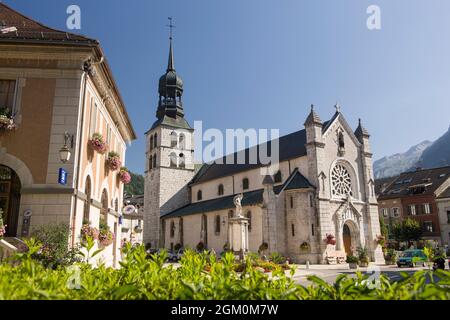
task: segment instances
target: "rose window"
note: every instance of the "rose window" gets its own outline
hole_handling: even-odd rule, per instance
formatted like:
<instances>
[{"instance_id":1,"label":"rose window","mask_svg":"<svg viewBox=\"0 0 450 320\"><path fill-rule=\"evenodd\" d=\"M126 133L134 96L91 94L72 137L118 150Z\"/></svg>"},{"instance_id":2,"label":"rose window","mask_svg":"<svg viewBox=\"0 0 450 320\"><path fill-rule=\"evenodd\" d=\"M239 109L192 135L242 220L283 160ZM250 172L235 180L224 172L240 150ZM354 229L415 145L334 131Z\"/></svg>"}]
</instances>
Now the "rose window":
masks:
<instances>
[{"instance_id":1,"label":"rose window","mask_svg":"<svg viewBox=\"0 0 450 320\"><path fill-rule=\"evenodd\" d=\"M352 190L351 178L349 173L348 171L344 166L340 165L337 165L333 168L331 176L332 182L332 192L334 196L342 196L353 195Z\"/></svg>"}]
</instances>

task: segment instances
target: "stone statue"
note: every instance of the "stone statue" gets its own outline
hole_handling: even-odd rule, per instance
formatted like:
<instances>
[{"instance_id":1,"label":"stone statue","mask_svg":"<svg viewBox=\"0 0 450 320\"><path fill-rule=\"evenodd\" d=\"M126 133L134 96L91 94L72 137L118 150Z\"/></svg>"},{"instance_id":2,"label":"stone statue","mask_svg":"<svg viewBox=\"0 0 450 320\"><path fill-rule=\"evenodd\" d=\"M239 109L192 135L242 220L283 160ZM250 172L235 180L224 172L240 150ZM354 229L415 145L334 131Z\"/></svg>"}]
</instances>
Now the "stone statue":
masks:
<instances>
[{"instance_id":1,"label":"stone statue","mask_svg":"<svg viewBox=\"0 0 450 320\"><path fill-rule=\"evenodd\" d=\"M236 216L238 217L242 217L242 206L241 202L243 198L243 194L240 194L235 196L233 202L234 200L234 204L236 207Z\"/></svg>"}]
</instances>

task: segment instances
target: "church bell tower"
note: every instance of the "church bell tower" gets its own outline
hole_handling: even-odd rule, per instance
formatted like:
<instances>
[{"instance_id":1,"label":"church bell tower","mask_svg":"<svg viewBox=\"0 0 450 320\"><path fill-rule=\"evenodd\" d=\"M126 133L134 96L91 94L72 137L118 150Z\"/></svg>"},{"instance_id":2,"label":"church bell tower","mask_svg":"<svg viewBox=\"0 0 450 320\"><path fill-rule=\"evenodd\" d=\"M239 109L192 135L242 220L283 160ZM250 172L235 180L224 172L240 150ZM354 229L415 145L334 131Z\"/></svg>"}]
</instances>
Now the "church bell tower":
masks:
<instances>
[{"instance_id":1,"label":"church bell tower","mask_svg":"<svg viewBox=\"0 0 450 320\"><path fill-rule=\"evenodd\" d=\"M172 29L172 19L170 17L169 57L166 73L159 79L159 99L156 114L156 120L146 135L146 163L144 204L145 208L144 227L144 243L149 245L153 248L160 248L165 247L165 226L161 224L161 216L166 214L189 203L189 191L188 184L194 176L194 131L184 117L184 111L182 98L183 94L183 81L175 70Z\"/></svg>"}]
</instances>

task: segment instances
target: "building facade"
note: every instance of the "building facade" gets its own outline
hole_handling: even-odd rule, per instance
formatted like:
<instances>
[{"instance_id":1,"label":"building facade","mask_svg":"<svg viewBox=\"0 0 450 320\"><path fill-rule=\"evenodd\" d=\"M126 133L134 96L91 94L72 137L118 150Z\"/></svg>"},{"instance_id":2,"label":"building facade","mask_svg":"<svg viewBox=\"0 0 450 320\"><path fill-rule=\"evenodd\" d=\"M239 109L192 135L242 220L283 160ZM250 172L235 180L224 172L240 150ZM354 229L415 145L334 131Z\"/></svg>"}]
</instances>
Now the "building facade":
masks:
<instances>
[{"instance_id":1,"label":"building facade","mask_svg":"<svg viewBox=\"0 0 450 320\"><path fill-rule=\"evenodd\" d=\"M448 199L448 189L450 185L450 167L440 167L442 168L423 169L419 169L403 173L394 179L386 186L381 190L378 196L380 218L384 218L387 223L388 227L392 228L393 223L409 218L417 221L421 226L423 235L423 239L436 241L440 244L448 245L448 221L447 217ZM388 211L390 215L386 218ZM395 217L391 216L395 213Z\"/></svg>"},{"instance_id":2,"label":"building facade","mask_svg":"<svg viewBox=\"0 0 450 320\"><path fill-rule=\"evenodd\" d=\"M229 246L228 223L235 213L233 198L238 194L243 194L242 204L244 213L249 218L249 242L250 252L266 248L267 253L278 252L289 256L299 262L325 263L327 254L338 251L354 255L358 247L366 247L373 262L384 263L381 247L375 241L380 232L377 202L375 194L369 135L360 122L354 131L346 121L339 107L329 121L322 122L312 107L303 129L278 139L279 151L279 171L274 171L272 166L267 168L259 158L255 164L249 162L249 153L262 147L271 148L273 142L247 149L243 152L246 160L245 164L227 164L227 158L237 159L238 153L211 164L196 166L193 161L193 130L184 118L183 93L183 81L175 71L171 38L168 69L159 82L159 101L156 114L157 120L147 133L144 242L154 247L174 248L178 246L193 247L206 247L220 253ZM330 235L336 239L336 245L330 247L324 240Z\"/></svg>"},{"instance_id":3,"label":"building facade","mask_svg":"<svg viewBox=\"0 0 450 320\"><path fill-rule=\"evenodd\" d=\"M122 205L123 184L119 179L116 171L109 169L105 162L109 151L115 151L124 166L127 143L135 139L135 134L107 62L97 40L52 29L28 18L0 3L0 19L2 23L0 37L0 103L2 118L0 137L0 180L1 187L0 204L7 229L7 237L31 237L35 228L43 225L64 223L71 227L70 245L78 243L82 224L88 222L97 227L102 219L117 236L119 230L119 215ZM121 237L116 237L112 244L105 249L101 257L108 265L117 265ZM107 146L106 155L92 150L89 142L95 134L101 134Z\"/></svg>"}]
</instances>

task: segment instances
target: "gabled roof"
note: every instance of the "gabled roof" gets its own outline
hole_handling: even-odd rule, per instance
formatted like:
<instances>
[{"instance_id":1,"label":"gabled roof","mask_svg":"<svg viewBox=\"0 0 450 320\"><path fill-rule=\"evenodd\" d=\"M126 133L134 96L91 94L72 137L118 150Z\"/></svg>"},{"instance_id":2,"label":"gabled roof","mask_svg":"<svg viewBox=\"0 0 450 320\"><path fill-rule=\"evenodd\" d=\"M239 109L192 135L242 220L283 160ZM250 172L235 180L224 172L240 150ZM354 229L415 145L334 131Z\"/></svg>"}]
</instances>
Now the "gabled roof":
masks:
<instances>
[{"instance_id":1,"label":"gabled roof","mask_svg":"<svg viewBox=\"0 0 450 320\"><path fill-rule=\"evenodd\" d=\"M379 200L422 195L433 195L438 188L446 181L450 178L450 166L437 168L416 170L416 171L405 172L399 175L378 197Z\"/></svg>"},{"instance_id":2,"label":"gabled roof","mask_svg":"<svg viewBox=\"0 0 450 320\"><path fill-rule=\"evenodd\" d=\"M303 176L299 171L297 167L289 178L285 181L286 186L282 188L282 192L283 190L287 190L304 189L315 188L308 180L308 179Z\"/></svg>"},{"instance_id":3,"label":"gabled roof","mask_svg":"<svg viewBox=\"0 0 450 320\"><path fill-rule=\"evenodd\" d=\"M21 42L46 43L50 43L88 45L97 45L99 41L83 36L50 28L25 16L9 7L3 3L0 3L0 29L11 28L16 28L16 31L6 32L0 32L0 42Z\"/></svg>"},{"instance_id":4,"label":"gabled roof","mask_svg":"<svg viewBox=\"0 0 450 320\"><path fill-rule=\"evenodd\" d=\"M437 198L441 199L446 198L450 198L450 187L448 187L445 191L440 194L439 194Z\"/></svg>"},{"instance_id":5,"label":"gabled roof","mask_svg":"<svg viewBox=\"0 0 450 320\"><path fill-rule=\"evenodd\" d=\"M266 142L256 146L251 147L241 151L236 152L232 155L226 156L221 159L222 164L215 162L211 164L206 164L199 173L194 178L191 182L191 184L195 184L235 174L249 170L263 167L264 165L259 157L259 151L262 147L266 148L268 154L270 154L272 142L278 140L279 146L279 160L280 162L304 156L306 156L306 130L305 129L283 136L278 139ZM244 154L244 164L237 164L238 155ZM250 155L256 153L257 156L256 163L250 163ZM234 159L234 164L227 164L227 157ZM324 123L324 128L328 125L329 121Z\"/></svg>"},{"instance_id":6,"label":"gabled roof","mask_svg":"<svg viewBox=\"0 0 450 320\"><path fill-rule=\"evenodd\" d=\"M235 195L230 195L232 196L228 196L189 204L170 213L164 215L160 218L165 218L180 217L195 214L200 214L213 211L229 209L235 209L234 199ZM263 203L263 195L264 189L248 192L243 194L242 203L241 201L242 206L246 206L255 205Z\"/></svg>"}]
</instances>

